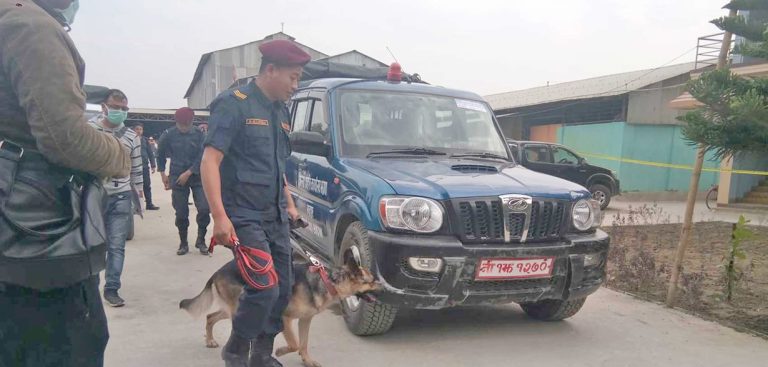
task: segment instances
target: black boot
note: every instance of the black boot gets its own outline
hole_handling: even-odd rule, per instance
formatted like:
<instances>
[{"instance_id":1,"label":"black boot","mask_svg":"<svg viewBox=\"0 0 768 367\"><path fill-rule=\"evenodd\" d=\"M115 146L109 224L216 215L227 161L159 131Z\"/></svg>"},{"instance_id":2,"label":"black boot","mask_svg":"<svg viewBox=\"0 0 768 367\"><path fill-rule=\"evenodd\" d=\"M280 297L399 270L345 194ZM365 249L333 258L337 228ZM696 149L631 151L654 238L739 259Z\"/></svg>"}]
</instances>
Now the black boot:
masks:
<instances>
[{"instance_id":1,"label":"black boot","mask_svg":"<svg viewBox=\"0 0 768 367\"><path fill-rule=\"evenodd\" d=\"M207 255L209 254L205 239L206 232L204 231L199 231L195 245L195 246L199 251L202 255Z\"/></svg>"},{"instance_id":2,"label":"black boot","mask_svg":"<svg viewBox=\"0 0 768 367\"><path fill-rule=\"evenodd\" d=\"M276 359L272 355L273 352L274 336L261 335L255 340L251 342L251 352L249 360L249 367L282 367L283 365Z\"/></svg>"},{"instance_id":3,"label":"black boot","mask_svg":"<svg viewBox=\"0 0 768 367\"><path fill-rule=\"evenodd\" d=\"M188 251L188 233L187 229L179 229L179 233L180 241L179 249L177 251L177 255L182 256L180 255L184 255L189 252Z\"/></svg>"},{"instance_id":4,"label":"black boot","mask_svg":"<svg viewBox=\"0 0 768 367\"><path fill-rule=\"evenodd\" d=\"M222 350L222 358L225 362L225 367L249 367L248 362L248 358L250 346L250 341L237 336L233 331L227 343Z\"/></svg>"}]
</instances>

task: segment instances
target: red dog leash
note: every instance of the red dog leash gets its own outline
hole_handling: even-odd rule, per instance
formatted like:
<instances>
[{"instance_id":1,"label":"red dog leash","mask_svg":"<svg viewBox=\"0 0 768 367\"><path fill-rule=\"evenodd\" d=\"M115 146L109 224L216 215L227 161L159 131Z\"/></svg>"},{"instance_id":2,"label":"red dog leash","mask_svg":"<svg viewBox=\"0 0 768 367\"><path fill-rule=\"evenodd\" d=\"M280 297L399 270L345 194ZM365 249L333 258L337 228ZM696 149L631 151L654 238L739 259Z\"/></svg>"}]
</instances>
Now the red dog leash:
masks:
<instances>
[{"instance_id":1,"label":"red dog leash","mask_svg":"<svg viewBox=\"0 0 768 367\"><path fill-rule=\"evenodd\" d=\"M273 259L269 253L261 250L241 245L239 241L233 238L231 241L231 248L234 254L237 266L243 279L252 287L259 290L268 289L274 287L278 281L278 277L274 267ZM269 278L267 284L259 284L251 274L265 275ZM212 237L208 251L212 254L217 243ZM261 259L266 264L262 266L255 259ZM223 245L229 248L230 246Z\"/></svg>"},{"instance_id":2,"label":"red dog leash","mask_svg":"<svg viewBox=\"0 0 768 367\"><path fill-rule=\"evenodd\" d=\"M310 272L319 272L319 273L324 284L330 295L334 297L338 295L338 291L332 281L331 281L326 269L317 259L310 257L312 264L309 269Z\"/></svg>"}]
</instances>

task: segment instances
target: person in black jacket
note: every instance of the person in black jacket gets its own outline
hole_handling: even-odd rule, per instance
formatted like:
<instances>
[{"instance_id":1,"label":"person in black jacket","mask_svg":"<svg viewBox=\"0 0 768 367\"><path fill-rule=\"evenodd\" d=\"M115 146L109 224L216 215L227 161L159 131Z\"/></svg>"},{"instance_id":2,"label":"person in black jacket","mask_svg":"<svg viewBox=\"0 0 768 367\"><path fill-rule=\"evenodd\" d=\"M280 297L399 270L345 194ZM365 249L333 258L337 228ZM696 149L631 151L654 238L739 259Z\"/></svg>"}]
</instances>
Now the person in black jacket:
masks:
<instances>
[{"instance_id":1,"label":"person in black jacket","mask_svg":"<svg viewBox=\"0 0 768 367\"><path fill-rule=\"evenodd\" d=\"M143 173L143 189L146 206L146 210L159 210L159 207L155 206L152 201L150 168L153 175L156 171L156 161L154 151L147 138L143 136L144 128L143 123L138 123L133 126L133 130L141 137L142 144L141 145L142 165Z\"/></svg>"}]
</instances>

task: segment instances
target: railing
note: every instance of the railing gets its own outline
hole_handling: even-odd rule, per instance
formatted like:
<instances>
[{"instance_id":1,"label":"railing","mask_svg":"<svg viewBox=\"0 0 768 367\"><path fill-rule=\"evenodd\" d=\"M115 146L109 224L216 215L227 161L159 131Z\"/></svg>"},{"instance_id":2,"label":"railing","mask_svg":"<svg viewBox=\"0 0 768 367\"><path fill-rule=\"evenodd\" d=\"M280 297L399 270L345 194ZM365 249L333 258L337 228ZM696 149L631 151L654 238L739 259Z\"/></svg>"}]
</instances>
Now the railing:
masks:
<instances>
[{"instance_id":1,"label":"railing","mask_svg":"<svg viewBox=\"0 0 768 367\"><path fill-rule=\"evenodd\" d=\"M695 65L695 69L700 69L709 66L713 66L717 65L718 58L724 37L724 32L709 35L698 38Z\"/></svg>"}]
</instances>

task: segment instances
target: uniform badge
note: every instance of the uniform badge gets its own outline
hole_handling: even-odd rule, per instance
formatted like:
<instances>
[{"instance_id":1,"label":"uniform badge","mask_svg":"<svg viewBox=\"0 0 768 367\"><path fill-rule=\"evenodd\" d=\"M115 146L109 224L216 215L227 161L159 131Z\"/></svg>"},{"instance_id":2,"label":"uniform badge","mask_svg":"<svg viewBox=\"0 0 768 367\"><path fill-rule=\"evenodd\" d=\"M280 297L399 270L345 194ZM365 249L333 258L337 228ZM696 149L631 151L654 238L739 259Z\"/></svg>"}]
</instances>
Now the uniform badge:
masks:
<instances>
[{"instance_id":1,"label":"uniform badge","mask_svg":"<svg viewBox=\"0 0 768 367\"><path fill-rule=\"evenodd\" d=\"M269 124L268 120L262 119L246 119L246 125L266 126L269 126Z\"/></svg>"}]
</instances>

